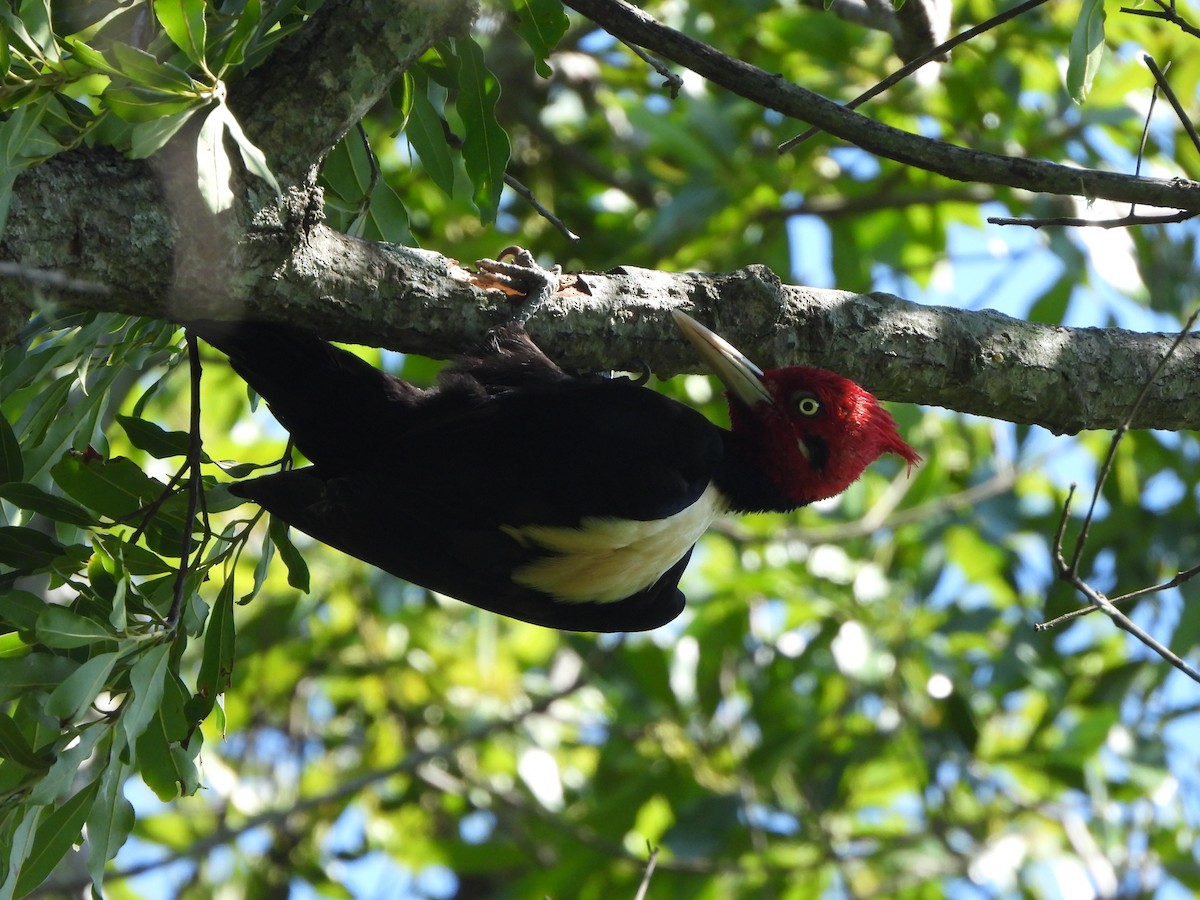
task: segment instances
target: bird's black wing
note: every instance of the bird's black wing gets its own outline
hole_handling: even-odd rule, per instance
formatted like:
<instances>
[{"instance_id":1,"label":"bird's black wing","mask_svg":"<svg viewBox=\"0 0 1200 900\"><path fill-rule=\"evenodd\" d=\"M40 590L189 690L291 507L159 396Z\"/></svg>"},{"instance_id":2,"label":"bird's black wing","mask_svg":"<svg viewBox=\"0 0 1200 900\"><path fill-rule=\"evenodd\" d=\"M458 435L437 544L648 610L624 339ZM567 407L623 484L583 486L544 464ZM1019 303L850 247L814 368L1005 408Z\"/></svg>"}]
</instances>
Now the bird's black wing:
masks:
<instances>
[{"instance_id":1,"label":"bird's black wing","mask_svg":"<svg viewBox=\"0 0 1200 900\"><path fill-rule=\"evenodd\" d=\"M234 370L261 396L307 458L331 471L353 469L378 441L383 427L401 431L426 393L301 328L270 323L190 321L187 328L227 355Z\"/></svg>"},{"instance_id":2,"label":"bird's black wing","mask_svg":"<svg viewBox=\"0 0 1200 900\"><path fill-rule=\"evenodd\" d=\"M328 473L320 466L266 477L237 486L237 490L311 536L399 576L486 609L547 626L574 630L619 631L651 629L677 616L684 603L676 586L691 550L685 547L656 582L623 598L601 602L565 601L513 581L514 571L542 552L513 537L514 526L541 525L575 528L594 519L646 521L662 519L686 509L703 495L723 452L722 432L692 409L630 382L563 378L522 385L520 390L499 390L486 402L443 406L416 416L411 427L399 434L381 428L371 453L372 462L351 472Z\"/></svg>"}]
</instances>

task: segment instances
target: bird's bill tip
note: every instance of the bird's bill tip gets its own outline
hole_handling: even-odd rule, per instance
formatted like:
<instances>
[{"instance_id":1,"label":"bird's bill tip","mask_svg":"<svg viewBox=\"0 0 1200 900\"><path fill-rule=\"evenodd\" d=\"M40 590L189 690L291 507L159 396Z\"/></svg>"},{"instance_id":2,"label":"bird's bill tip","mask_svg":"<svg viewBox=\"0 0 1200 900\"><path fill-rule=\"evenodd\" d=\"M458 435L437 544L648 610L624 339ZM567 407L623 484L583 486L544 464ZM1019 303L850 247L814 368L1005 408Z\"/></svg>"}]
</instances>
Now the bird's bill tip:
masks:
<instances>
[{"instance_id":1,"label":"bird's bill tip","mask_svg":"<svg viewBox=\"0 0 1200 900\"><path fill-rule=\"evenodd\" d=\"M698 352L701 358L732 394L747 405L775 402L764 384L762 370L740 351L726 340L687 314L677 309L672 309L672 316L677 326Z\"/></svg>"}]
</instances>

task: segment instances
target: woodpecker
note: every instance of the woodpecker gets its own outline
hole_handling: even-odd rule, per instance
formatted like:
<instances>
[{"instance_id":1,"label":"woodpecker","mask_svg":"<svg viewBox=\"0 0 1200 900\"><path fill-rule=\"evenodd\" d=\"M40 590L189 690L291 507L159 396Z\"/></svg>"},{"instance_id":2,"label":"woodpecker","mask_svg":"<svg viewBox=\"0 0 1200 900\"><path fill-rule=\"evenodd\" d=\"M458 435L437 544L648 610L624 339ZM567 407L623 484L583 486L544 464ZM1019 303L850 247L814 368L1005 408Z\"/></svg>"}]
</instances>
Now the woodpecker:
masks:
<instances>
[{"instance_id":1,"label":"woodpecker","mask_svg":"<svg viewBox=\"0 0 1200 900\"><path fill-rule=\"evenodd\" d=\"M192 323L191 330L227 355L234 370L261 396L311 465L236 483L230 489L317 540L412 583L505 616L567 631L621 632L653 629L675 619L685 604L678 583L698 539L719 514L790 510L841 493L880 455L891 452L913 466L920 457L899 435L893 417L864 388L832 372L799 366L764 372L728 342L683 312L673 311L675 323L727 389L731 429L719 428L696 410L627 379L569 375L547 357L516 322L491 330L481 350L448 366L432 389L418 388L299 328L262 323Z\"/></svg>"}]
</instances>

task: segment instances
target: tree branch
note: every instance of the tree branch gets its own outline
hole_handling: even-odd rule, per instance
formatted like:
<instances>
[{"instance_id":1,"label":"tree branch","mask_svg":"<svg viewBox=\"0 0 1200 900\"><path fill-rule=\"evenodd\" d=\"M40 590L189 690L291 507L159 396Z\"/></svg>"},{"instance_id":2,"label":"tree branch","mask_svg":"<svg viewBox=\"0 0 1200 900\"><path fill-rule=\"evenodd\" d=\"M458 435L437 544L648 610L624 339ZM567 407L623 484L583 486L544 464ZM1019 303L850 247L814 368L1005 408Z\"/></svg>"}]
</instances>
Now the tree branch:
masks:
<instances>
[{"instance_id":1,"label":"tree branch","mask_svg":"<svg viewBox=\"0 0 1200 900\"><path fill-rule=\"evenodd\" d=\"M621 0L563 0L568 5L622 40L633 42L690 69L726 89L764 107L817 126L872 153L957 180L997 184L1037 192L1107 199L1168 208L1200 210L1200 183L1182 179L1153 179L1070 167L1054 163L1004 156L967 149L883 125L770 73L732 57L655 21L651 16Z\"/></svg>"},{"instance_id":2,"label":"tree branch","mask_svg":"<svg viewBox=\"0 0 1200 900\"><path fill-rule=\"evenodd\" d=\"M467 31L478 9L474 0L331 0L296 34L281 44L266 65L260 66L230 88L230 102L248 134L265 153L282 185L303 184L331 148L385 95L395 80L434 42Z\"/></svg>"},{"instance_id":3,"label":"tree branch","mask_svg":"<svg viewBox=\"0 0 1200 900\"><path fill-rule=\"evenodd\" d=\"M572 370L652 370L664 376L697 369L696 359L665 313L670 307L688 307L763 365L811 364L840 371L888 399L929 404L1016 422L1041 424L1057 433L1118 426L1175 336L1110 329L1076 329L1025 322L993 312L921 306L887 294L856 294L784 284L766 267L753 266L730 273L670 273L632 268L564 276L563 288L530 323L530 331L549 353ZM228 252L180 268L176 221L148 166L105 154L81 152L59 156L21 176L13 201L8 228L0 240L0 258L18 259L31 268L59 271L77 281L108 286L108 294L62 292L56 298L82 307L181 321L204 316L302 322L326 337L441 357L452 356L476 344L487 328L513 315L507 296L474 286L471 269L438 253L355 239L318 224L301 229L249 227ZM1141 408L1133 427L1200 428L1200 335L1186 338ZM0 300L28 302L23 283L0 278ZM105 237L126 234L118 249Z\"/></svg>"}]
</instances>

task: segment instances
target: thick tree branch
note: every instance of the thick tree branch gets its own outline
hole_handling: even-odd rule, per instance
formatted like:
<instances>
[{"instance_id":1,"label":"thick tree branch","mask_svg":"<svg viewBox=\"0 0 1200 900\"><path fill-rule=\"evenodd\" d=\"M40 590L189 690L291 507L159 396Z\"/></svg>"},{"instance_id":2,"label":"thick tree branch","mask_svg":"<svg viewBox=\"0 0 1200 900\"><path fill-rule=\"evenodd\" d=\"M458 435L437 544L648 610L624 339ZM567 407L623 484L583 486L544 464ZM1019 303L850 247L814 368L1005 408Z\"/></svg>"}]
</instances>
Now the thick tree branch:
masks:
<instances>
[{"instance_id":1,"label":"thick tree branch","mask_svg":"<svg viewBox=\"0 0 1200 900\"><path fill-rule=\"evenodd\" d=\"M308 175L333 146L385 95L395 80L434 42L467 31L477 11L477 0L329 0L303 29L279 47L268 62L231 87L230 102L250 136L264 152L284 185L305 183Z\"/></svg>"},{"instance_id":2,"label":"thick tree branch","mask_svg":"<svg viewBox=\"0 0 1200 900\"><path fill-rule=\"evenodd\" d=\"M814 125L875 154L961 181L990 183L1038 192L1106 199L1169 208L1200 210L1200 183L1181 179L1154 179L1070 167L1048 162L1002 156L959 147L883 125L770 73L722 53L712 47L661 24L646 13L620 0L563 0L570 6L620 39L637 44L690 69L734 93L760 105Z\"/></svg>"},{"instance_id":3,"label":"thick tree branch","mask_svg":"<svg viewBox=\"0 0 1200 900\"><path fill-rule=\"evenodd\" d=\"M675 274L633 268L565 277L563 290L530 322L530 332L564 365L577 370L651 368L663 376L696 369L696 359L664 311L685 305L765 366L809 363L841 371L889 399L929 404L1064 431L1118 426L1175 336L1106 329L1075 329L1029 323L995 313L920 306L889 295L851 293L785 285L765 267L754 266L728 274ZM81 152L63 155L24 174L17 185L7 230L0 240L0 257L108 289L108 293L57 293L49 296L81 306L183 321L203 316L248 317L305 323L326 337L437 356L451 356L476 343L487 327L513 314L505 296L473 286L471 269L436 253L354 239L320 225L247 229L229 248L217 243L214 258L182 251L195 242L194 230L180 225L149 166L112 155ZM1200 428L1200 336L1188 337L1152 389L1133 427ZM24 301L30 288L19 280L0 278L0 301Z\"/></svg>"}]
</instances>

